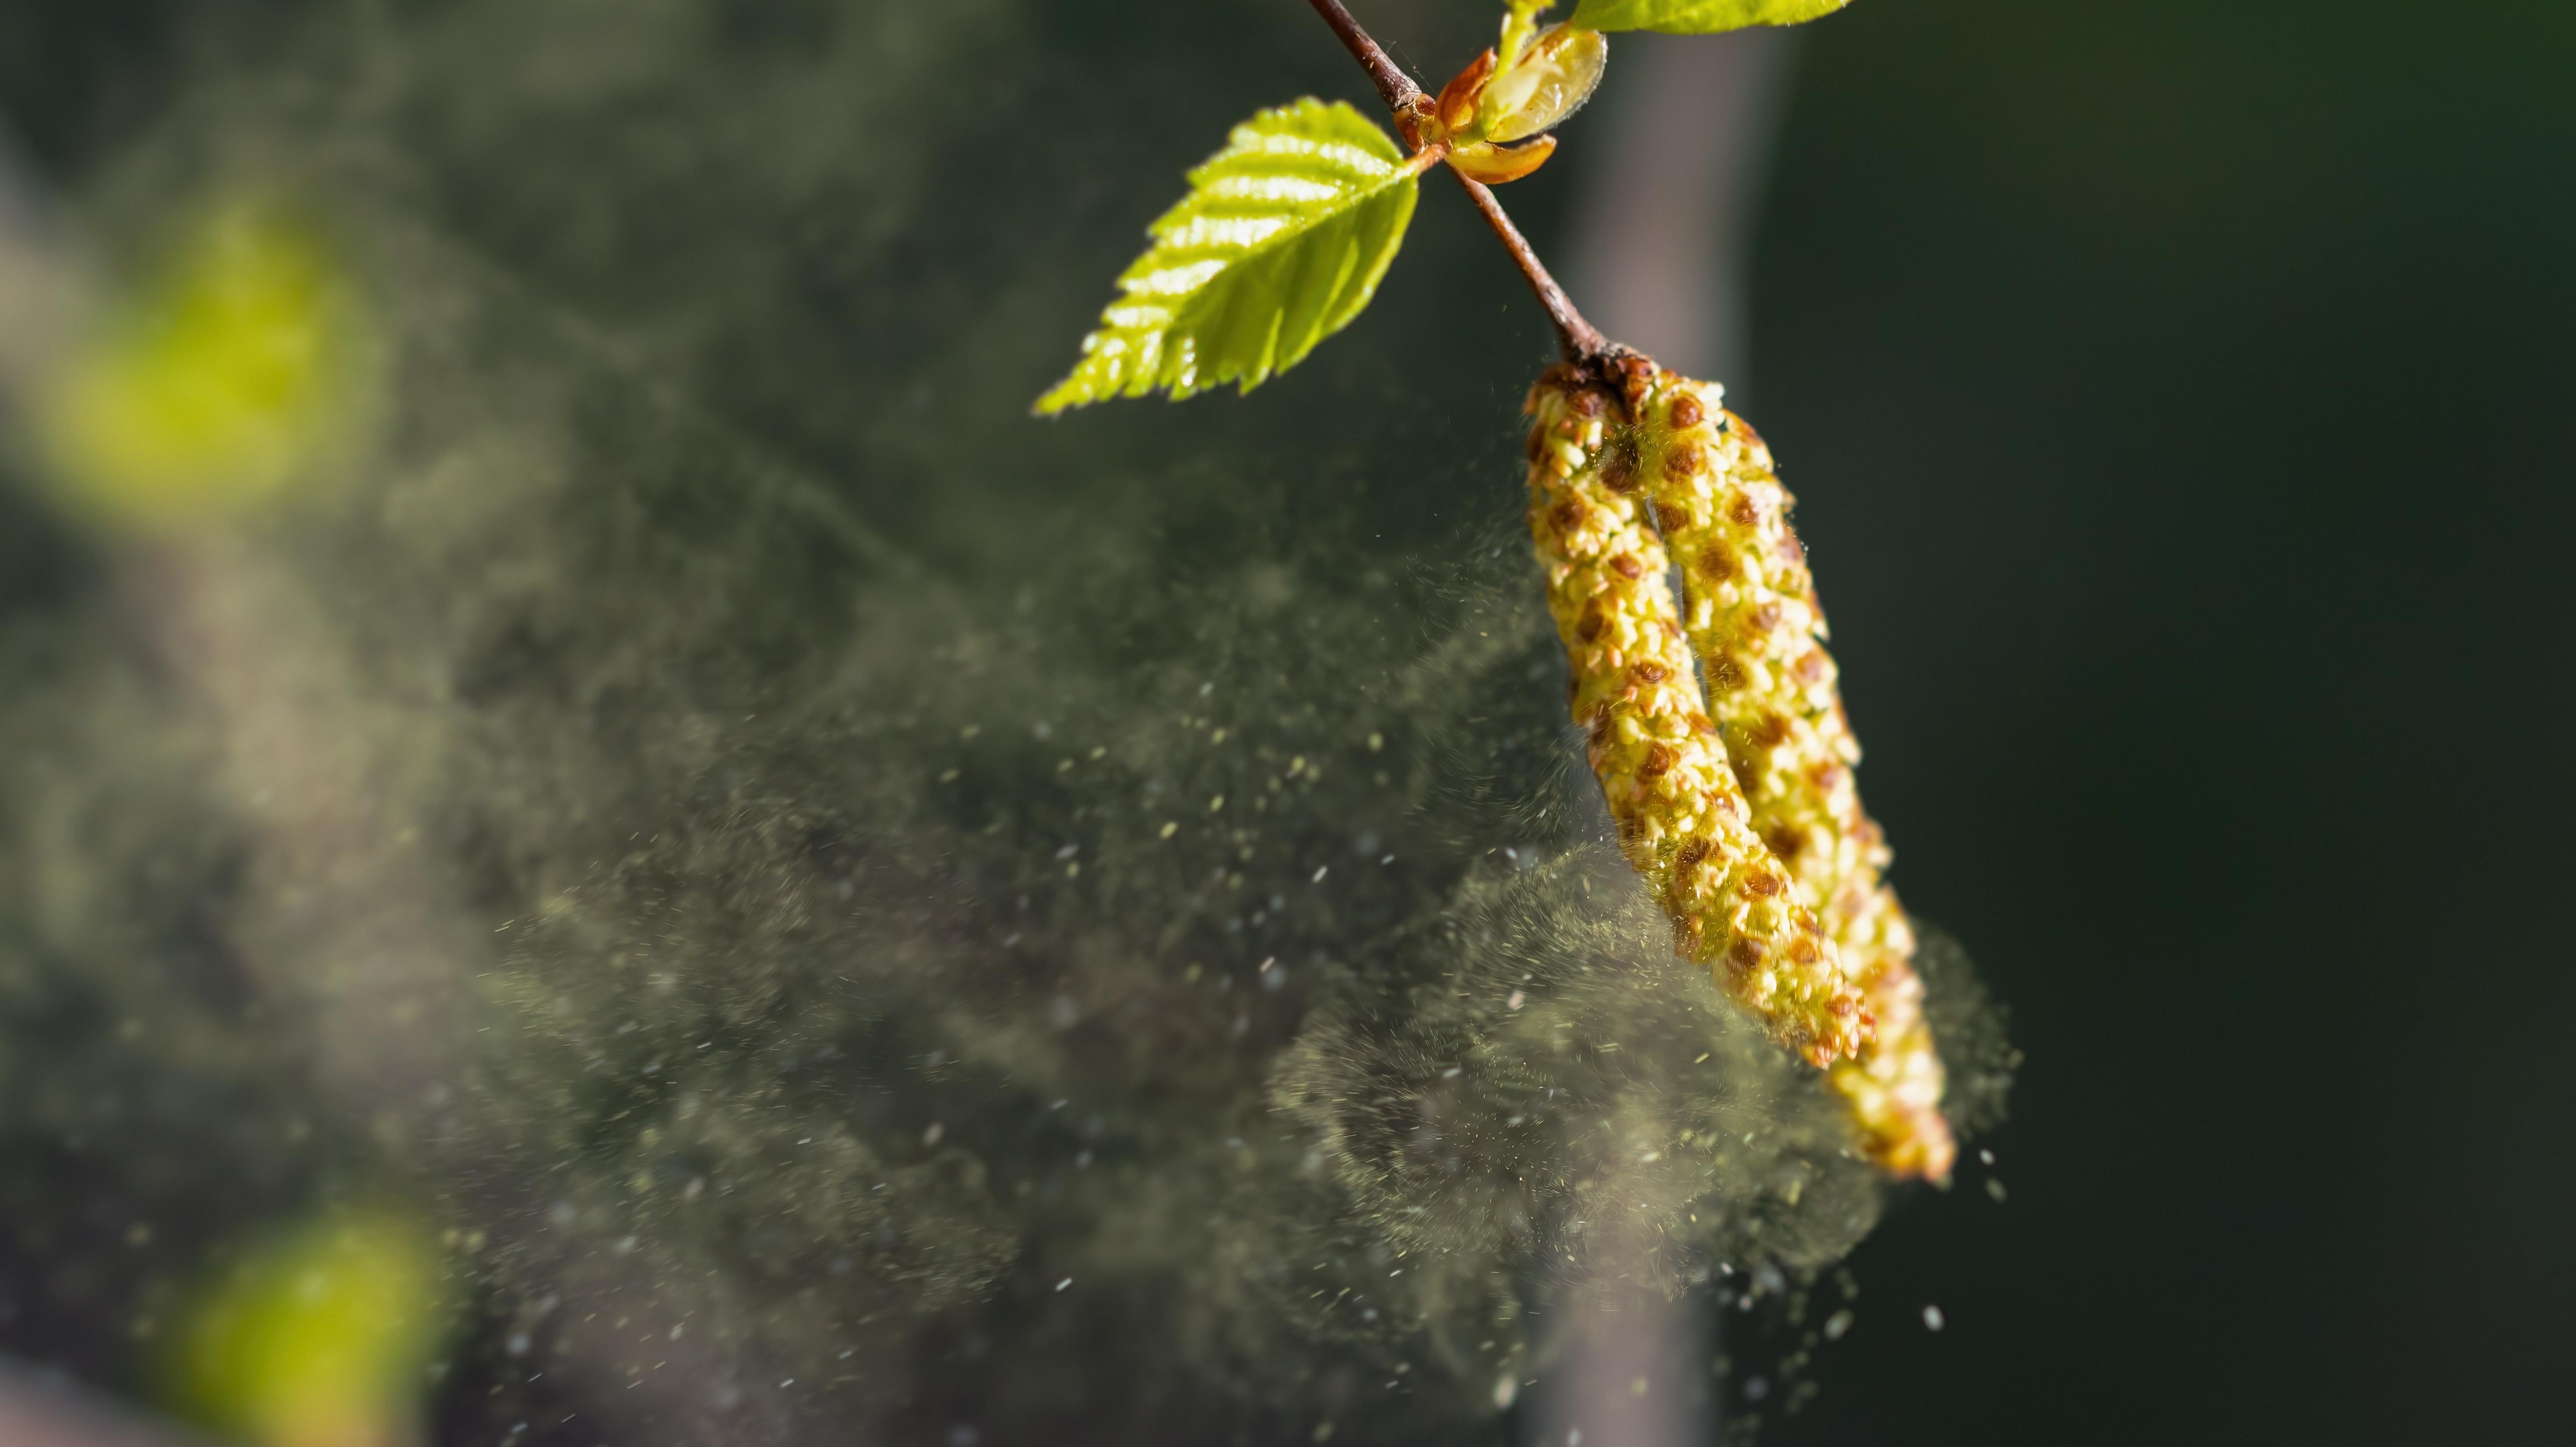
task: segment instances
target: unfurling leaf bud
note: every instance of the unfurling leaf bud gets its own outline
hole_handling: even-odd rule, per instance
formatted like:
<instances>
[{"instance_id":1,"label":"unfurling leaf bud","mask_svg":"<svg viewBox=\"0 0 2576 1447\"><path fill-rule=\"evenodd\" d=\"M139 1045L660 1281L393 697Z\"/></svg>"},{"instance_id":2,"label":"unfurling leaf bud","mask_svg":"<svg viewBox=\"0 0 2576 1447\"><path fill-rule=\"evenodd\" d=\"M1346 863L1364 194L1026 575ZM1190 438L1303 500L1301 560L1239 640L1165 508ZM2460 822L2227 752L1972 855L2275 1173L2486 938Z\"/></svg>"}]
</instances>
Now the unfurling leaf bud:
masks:
<instances>
[{"instance_id":1,"label":"unfurling leaf bud","mask_svg":"<svg viewBox=\"0 0 2576 1447\"><path fill-rule=\"evenodd\" d=\"M1559 24L1541 33L1514 63L1498 72L1485 84L1475 114L1483 139L1504 144L1550 130L1572 115L1592 96L1606 65L1607 39L1601 32Z\"/></svg>"},{"instance_id":2,"label":"unfurling leaf bud","mask_svg":"<svg viewBox=\"0 0 2576 1447\"><path fill-rule=\"evenodd\" d=\"M1489 47L1473 62L1445 85L1439 95L1435 112L1444 133L1453 133L1467 128L1474 121L1480 99L1496 68L1496 51Z\"/></svg>"}]
</instances>

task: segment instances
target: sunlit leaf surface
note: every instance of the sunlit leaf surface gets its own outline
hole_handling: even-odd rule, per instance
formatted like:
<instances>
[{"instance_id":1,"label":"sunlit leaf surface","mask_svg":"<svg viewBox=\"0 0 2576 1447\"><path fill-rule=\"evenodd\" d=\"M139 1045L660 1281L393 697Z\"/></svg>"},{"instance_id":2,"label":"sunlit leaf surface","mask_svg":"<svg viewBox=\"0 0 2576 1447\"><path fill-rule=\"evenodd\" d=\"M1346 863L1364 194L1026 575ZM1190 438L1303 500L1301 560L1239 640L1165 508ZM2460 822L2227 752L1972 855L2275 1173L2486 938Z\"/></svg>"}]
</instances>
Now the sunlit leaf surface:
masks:
<instances>
[{"instance_id":1,"label":"sunlit leaf surface","mask_svg":"<svg viewBox=\"0 0 2576 1447\"><path fill-rule=\"evenodd\" d=\"M1850 0L1582 0L1569 24L1606 32L1640 30L1679 34L1716 33L1754 26L1797 24L1817 18L1844 7Z\"/></svg>"},{"instance_id":2,"label":"sunlit leaf surface","mask_svg":"<svg viewBox=\"0 0 2576 1447\"><path fill-rule=\"evenodd\" d=\"M1155 244L1118 278L1122 295L1105 310L1072 373L1036 403L1040 413L1161 389L1177 398L1232 381L1246 391L1301 360L1319 340L1346 325L1365 307L1399 247L1417 199L1416 177L1386 133L1347 104L1306 98L1239 124L1224 149L1190 173L1191 193L1149 228Z\"/></svg>"}]
</instances>

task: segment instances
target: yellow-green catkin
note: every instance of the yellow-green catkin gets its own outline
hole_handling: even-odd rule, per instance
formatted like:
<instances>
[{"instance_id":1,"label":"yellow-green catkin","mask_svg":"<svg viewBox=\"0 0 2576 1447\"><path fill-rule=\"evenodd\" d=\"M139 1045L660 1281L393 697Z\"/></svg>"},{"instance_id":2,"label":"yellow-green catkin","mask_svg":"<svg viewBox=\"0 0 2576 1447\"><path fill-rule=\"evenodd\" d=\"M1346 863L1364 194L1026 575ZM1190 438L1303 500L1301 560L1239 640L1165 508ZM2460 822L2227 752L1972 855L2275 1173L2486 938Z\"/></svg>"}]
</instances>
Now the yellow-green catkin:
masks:
<instances>
[{"instance_id":1,"label":"yellow-green catkin","mask_svg":"<svg viewBox=\"0 0 2576 1447\"><path fill-rule=\"evenodd\" d=\"M1759 1016L1775 1039L1819 1067L1855 1057L1868 1042L1868 1015L1823 925L1755 831L1745 797L1728 765L1692 667L1667 573L1668 561L1630 445L1613 445L1622 407L1612 392L1560 367L1541 379L1530 395L1530 527L1547 580L1549 606L1569 660L1571 713L1589 735L1588 753L1627 854L1675 924L1677 952L1710 968L1720 985Z\"/></svg>"},{"instance_id":2,"label":"yellow-green catkin","mask_svg":"<svg viewBox=\"0 0 2576 1447\"><path fill-rule=\"evenodd\" d=\"M1946 1179L1956 1147L1939 1107L1944 1081L1912 963L1916 940L1894 892L1881 879L1891 857L1882 832L1863 810L1852 773L1861 754L1843 706L1812 577L1788 514L1794 500L1777 478L1771 453L1755 431L1721 406L1722 388L1656 372L1636 392L1633 464L1645 480L1657 527L1682 569L1683 623L1729 763L1750 807L1752 829L1792 878L1798 900L1815 911L1838 948L1844 971L1865 997L1875 1040L1831 1072L1871 1159L1891 1174Z\"/></svg>"}]
</instances>

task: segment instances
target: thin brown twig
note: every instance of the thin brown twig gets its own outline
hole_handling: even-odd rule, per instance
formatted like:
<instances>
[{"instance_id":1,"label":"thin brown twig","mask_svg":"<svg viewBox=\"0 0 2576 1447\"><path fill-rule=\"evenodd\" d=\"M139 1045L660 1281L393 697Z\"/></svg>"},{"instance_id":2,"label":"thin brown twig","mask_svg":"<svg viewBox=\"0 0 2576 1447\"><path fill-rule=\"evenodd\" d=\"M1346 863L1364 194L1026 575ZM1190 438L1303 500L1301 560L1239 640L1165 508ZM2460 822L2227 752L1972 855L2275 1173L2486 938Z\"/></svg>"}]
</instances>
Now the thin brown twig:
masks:
<instances>
[{"instance_id":1,"label":"thin brown twig","mask_svg":"<svg viewBox=\"0 0 2576 1447\"><path fill-rule=\"evenodd\" d=\"M1323 17L1370 76L1386 105L1400 117L1410 114L1426 93L1393 61L1364 30L1340 0L1311 0L1314 9Z\"/></svg>"},{"instance_id":2,"label":"thin brown twig","mask_svg":"<svg viewBox=\"0 0 2576 1447\"><path fill-rule=\"evenodd\" d=\"M1601 358L1613 350L1612 344L1582 316L1503 209L1490 188L1451 168L1452 172L1524 275L1554 325L1567 361L1580 363Z\"/></svg>"},{"instance_id":3,"label":"thin brown twig","mask_svg":"<svg viewBox=\"0 0 2576 1447\"><path fill-rule=\"evenodd\" d=\"M1504 211L1490 189L1452 167L1452 171L1524 275L1554 324L1562 351L1570 363L1596 363L1619 350L1585 320ZM1372 80L1409 147L1421 147L1417 124L1430 106L1430 98L1365 31L1340 0L1310 0L1313 7L1341 39Z\"/></svg>"}]
</instances>

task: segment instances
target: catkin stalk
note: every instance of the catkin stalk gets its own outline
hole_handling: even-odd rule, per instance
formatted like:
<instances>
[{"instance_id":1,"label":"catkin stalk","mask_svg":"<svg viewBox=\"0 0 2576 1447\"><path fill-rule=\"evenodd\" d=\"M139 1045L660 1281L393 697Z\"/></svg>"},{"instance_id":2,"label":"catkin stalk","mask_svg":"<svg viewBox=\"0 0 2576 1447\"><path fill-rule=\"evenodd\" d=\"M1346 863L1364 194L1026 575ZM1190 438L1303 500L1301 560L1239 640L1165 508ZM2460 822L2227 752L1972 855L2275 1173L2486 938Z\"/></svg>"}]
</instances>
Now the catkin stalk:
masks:
<instances>
[{"instance_id":1,"label":"catkin stalk","mask_svg":"<svg viewBox=\"0 0 2576 1447\"><path fill-rule=\"evenodd\" d=\"M1777 1041L1819 1067L1855 1057L1869 1043L1869 1017L1820 920L1761 839L1702 699L1667 576L1668 555L1658 535L1632 445L1612 443L1622 405L1600 385L1560 366L1530 393L1530 527L1547 580L1549 607L1569 659L1572 714L1588 733L1588 753L1628 857L1674 922L1677 952L1710 968L1721 986L1760 1017Z\"/></svg>"},{"instance_id":2,"label":"catkin stalk","mask_svg":"<svg viewBox=\"0 0 2576 1447\"><path fill-rule=\"evenodd\" d=\"M1844 971L1864 995L1876 1038L1831 1072L1871 1159L1891 1174L1946 1179L1956 1147L1939 1108L1944 1082L1912 963L1916 940L1896 896L1881 878L1891 856L1882 832L1863 810L1852 772L1861 755L1839 695L1836 665L1824 646L1827 632L1803 550L1787 517L1794 500L1777 479L1770 452L1753 429L1720 406L1722 388L1656 372L1639 390L1629 445L1650 494L1658 530L1683 569L1683 623L1732 772L1745 793L1752 829L1788 873L1799 901L1814 910L1838 948Z\"/></svg>"}]
</instances>

